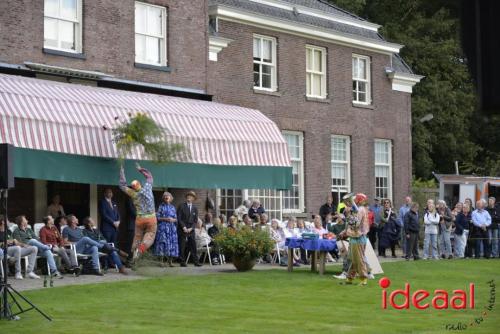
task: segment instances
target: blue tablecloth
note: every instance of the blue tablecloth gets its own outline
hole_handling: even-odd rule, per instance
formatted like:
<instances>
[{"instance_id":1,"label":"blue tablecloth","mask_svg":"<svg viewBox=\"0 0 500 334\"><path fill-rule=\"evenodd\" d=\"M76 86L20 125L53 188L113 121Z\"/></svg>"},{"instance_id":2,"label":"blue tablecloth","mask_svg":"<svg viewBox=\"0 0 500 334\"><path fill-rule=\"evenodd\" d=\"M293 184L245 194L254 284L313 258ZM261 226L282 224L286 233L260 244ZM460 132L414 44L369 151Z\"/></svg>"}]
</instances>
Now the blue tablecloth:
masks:
<instances>
[{"instance_id":1,"label":"blue tablecloth","mask_svg":"<svg viewBox=\"0 0 500 334\"><path fill-rule=\"evenodd\" d=\"M287 238L286 241L285 246L291 248L302 248L309 251L332 251L337 249L336 239L313 239L291 238Z\"/></svg>"}]
</instances>

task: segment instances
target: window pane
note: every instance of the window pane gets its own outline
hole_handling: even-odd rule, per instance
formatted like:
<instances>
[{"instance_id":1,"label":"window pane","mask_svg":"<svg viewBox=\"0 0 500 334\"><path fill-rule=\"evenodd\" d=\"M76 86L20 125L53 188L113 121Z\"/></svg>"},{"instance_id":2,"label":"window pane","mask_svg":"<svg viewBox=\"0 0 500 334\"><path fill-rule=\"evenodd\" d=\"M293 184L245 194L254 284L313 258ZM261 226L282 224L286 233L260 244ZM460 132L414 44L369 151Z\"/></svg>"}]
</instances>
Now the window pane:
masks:
<instances>
[{"instance_id":1,"label":"window pane","mask_svg":"<svg viewBox=\"0 0 500 334\"><path fill-rule=\"evenodd\" d=\"M321 94L321 76L316 74L315 73L312 77L313 80L312 85L312 94L316 96L320 96Z\"/></svg>"},{"instance_id":2,"label":"window pane","mask_svg":"<svg viewBox=\"0 0 500 334\"><path fill-rule=\"evenodd\" d=\"M74 26L75 24L71 22L63 21L59 21L59 28L61 43L61 48L75 50Z\"/></svg>"},{"instance_id":3,"label":"window pane","mask_svg":"<svg viewBox=\"0 0 500 334\"><path fill-rule=\"evenodd\" d=\"M144 34L147 33L147 25L146 27L147 19L147 7L143 5L136 4L135 11L135 32Z\"/></svg>"},{"instance_id":4,"label":"window pane","mask_svg":"<svg viewBox=\"0 0 500 334\"><path fill-rule=\"evenodd\" d=\"M308 70L312 70L312 50L308 48L306 48L306 69Z\"/></svg>"},{"instance_id":5,"label":"window pane","mask_svg":"<svg viewBox=\"0 0 500 334\"><path fill-rule=\"evenodd\" d=\"M312 93L311 88L312 90L311 83L311 74L307 74L306 77L306 94L308 95L312 95Z\"/></svg>"},{"instance_id":6,"label":"window pane","mask_svg":"<svg viewBox=\"0 0 500 334\"><path fill-rule=\"evenodd\" d=\"M61 17L73 20L77 20L77 0L62 0L61 3Z\"/></svg>"},{"instance_id":7,"label":"window pane","mask_svg":"<svg viewBox=\"0 0 500 334\"><path fill-rule=\"evenodd\" d=\"M160 63L161 56L160 53L160 43L161 39L147 36L149 37L146 37L146 58L147 62L152 63Z\"/></svg>"},{"instance_id":8,"label":"window pane","mask_svg":"<svg viewBox=\"0 0 500 334\"><path fill-rule=\"evenodd\" d=\"M44 46L53 47L58 47L57 34L57 32L58 20L46 18L44 20Z\"/></svg>"},{"instance_id":9,"label":"window pane","mask_svg":"<svg viewBox=\"0 0 500 334\"><path fill-rule=\"evenodd\" d=\"M260 65L258 64L254 64L254 86L259 87L260 87Z\"/></svg>"},{"instance_id":10,"label":"window pane","mask_svg":"<svg viewBox=\"0 0 500 334\"><path fill-rule=\"evenodd\" d=\"M358 81L358 90L361 92L366 93L367 87L366 82Z\"/></svg>"},{"instance_id":11,"label":"window pane","mask_svg":"<svg viewBox=\"0 0 500 334\"><path fill-rule=\"evenodd\" d=\"M318 50L314 50L314 65L313 63L314 69L313 67L314 71L322 72L322 52Z\"/></svg>"},{"instance_id":12,"label":"window pane","mask_svg":"<svg viewBox=\"0 0 500 334\"><path fill-rule=\"evenodd\" d=\"M45 0L44 5L44 15L52 16L57 17L59 16L59 0Z\"/></svg>"},{"instance_id":13,"label":"window pane","mask_svg":"<svg viewBox=\"0 0 500 334\"><path fill-rule=\"evenodd\" d=\"M354 57L353 56L352 63L352 74L353 78L357 78L358 76L358 59Z\"/></svg>"},{"instance_id":14,"label":"window pane","mask_svg":"<svg viewBox=\"0 0 500 334\"><path fill-rule=\"evenodd\" d=\"M142 62L146 61L145 51L146 49L146 37L142 35L136 34L135 37L135 47L136 61L138 62Z\"/></svg>"},{"instance_id":15,"label":"window pane","mask_svg":"<svg viewBox=\"0 0 500 334\"><path fill-rule=\"evenodd\" d=\"M366 79L366 59L359 59L359 65L358 78L365 79Z\"/></svg>"},{"instance_id":16,"label":"window pane","mask_svg":"<svg viewBox=\"0 0 500 334\"><path fill-rule=\"evenodd\" d=\"M358 101L361 102L366 102L366 94L364 93L360 93L362 92L358 93Z\"/></svg>"},{"instance_id":17,"label":"window pane","mask_svg":"<svg viewBox=\"0 0 500 334\"><path fill-rule=\"evenodd\" d=\"M272 42L269 40L263 40L263 61L272 63Z\"/></svg>"},{"instance_id":18,"label":"window pane","mask_svg":"<svg viewBox=\"0 0 500 334\"><path fill-rule=\"evenodd\" d=\"M271 82L272 84L271 75L271 70L272 72L271 66L266 65L262 65L262 87L267 88L271 88Z\"/></svg>"},{"instance_id":19,"label":"window pane","mask_svg":"<svg viewBox=\"0 0 500 334\"><path fill-rule=\"evenodd\" d=\"M162 36L162 11L160 8L152 7L148 7L147 26L147 30L148 34L151 34L157 36Z\"/></svg>"},{"instance_id":20,"label":"window pane","mask_svg":"<svg viewBox=\"0 0 500 334\"><path fill-rule=\"evenodd\" d=\"M258 38L254 38L253 41L253 54L254 60L260 60L261 54L261 40Z\"/></svg>"}]
</instances>

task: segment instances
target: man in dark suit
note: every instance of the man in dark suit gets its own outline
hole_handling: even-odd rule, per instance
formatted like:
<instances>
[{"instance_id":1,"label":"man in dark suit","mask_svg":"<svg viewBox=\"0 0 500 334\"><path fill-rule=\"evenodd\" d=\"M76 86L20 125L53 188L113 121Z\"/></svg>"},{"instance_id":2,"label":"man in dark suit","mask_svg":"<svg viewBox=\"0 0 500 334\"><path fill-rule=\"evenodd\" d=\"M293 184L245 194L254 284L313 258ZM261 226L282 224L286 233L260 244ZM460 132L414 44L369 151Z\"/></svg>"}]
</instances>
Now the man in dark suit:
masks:
<instances>
[{"instance_id":1,"label":"man in dark suit","mask_svg":"<svg viewBox=\"0 0 500 334\"><path fill-rule=\"evenodd\" d=\"M198 219L198 208L192 203L196 199L196 195L193 191L189 191L185 196L186 201L178 207L177 211L178 225L177 229L181 266L186 268L186 246L188 247L190 252L193 257L195 266L202 266L199 262L196 250L195 235L194 229Z\"/></svg>"},{"instance_id":2,"label":"man in dark suit","mask_svg":"<svg viewBox=\"0 0 500 334\"><path fill-rule=\"evenodd\" d=\"M115 201L112 200L113 196L113 191L108 187L104 192L104 198L99 201L99 211L101 218L101 223L100 228L103 235L108 242L115 243L117 246L118 234L118 230L120 222L120 217L118 207Z\"/></svg>"}]
</instances>

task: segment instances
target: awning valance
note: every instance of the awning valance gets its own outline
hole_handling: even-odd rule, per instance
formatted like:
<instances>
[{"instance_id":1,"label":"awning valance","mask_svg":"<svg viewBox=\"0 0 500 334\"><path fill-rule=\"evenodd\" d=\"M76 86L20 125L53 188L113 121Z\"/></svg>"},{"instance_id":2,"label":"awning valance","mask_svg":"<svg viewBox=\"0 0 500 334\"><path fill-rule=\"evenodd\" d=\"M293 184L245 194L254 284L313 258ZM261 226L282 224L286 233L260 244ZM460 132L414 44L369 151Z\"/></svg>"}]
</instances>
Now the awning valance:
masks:
<instances>
[{"instance_id":1,"label":"awning valance","mask_svg":"<svg viewBox=\"0 0 500 334\"><path fill-rule=\"evenodd\" d=\"M195 187L181 180L188 180L190 172L201 171L205 168L217 172L205 175L219 178L196 182L198 188L212 188L222 184L239 189L243 184L227 184L229 179L255 178L253 185L257 188L271 188L288 189L291 182L291 171L287 145L276 124L257 110L211 102L63 83L24 77L0 74L0 142L14 145L17 149L16 157L27 163L35 163L43 152L47 162L63 162L70 156L93 170L92 165L110 168L113 176L117 166L114 160L117 156L110 129L117 125L117 120L126 120L130 113L142 112L147 114L166 130L168 139L173 142L183 143L190 152L189 161L164 166L150 165L159 174L165 174L165 178L156 178L156 185ZM58 176L57 163L49 168L57 168L49 172L36 171L15 161L16 176L88 183L114 184L117 180L97 175L103 170L82 171L79 179L74 171L67 170L66 176ZM138 150L127 158L131 160L142 160ZM240 174L241 170L232 167L244 168L248 174ZM263 175L266 171L275 176L270 178ZM176 175L167 175L168 170ZM46 169L43 164L36 167ZM259 182L259 177L267 182ZM106 167L99 163L106 162ZM230 177L230 172L237 173Z\"/></svg>"}]
</instances>

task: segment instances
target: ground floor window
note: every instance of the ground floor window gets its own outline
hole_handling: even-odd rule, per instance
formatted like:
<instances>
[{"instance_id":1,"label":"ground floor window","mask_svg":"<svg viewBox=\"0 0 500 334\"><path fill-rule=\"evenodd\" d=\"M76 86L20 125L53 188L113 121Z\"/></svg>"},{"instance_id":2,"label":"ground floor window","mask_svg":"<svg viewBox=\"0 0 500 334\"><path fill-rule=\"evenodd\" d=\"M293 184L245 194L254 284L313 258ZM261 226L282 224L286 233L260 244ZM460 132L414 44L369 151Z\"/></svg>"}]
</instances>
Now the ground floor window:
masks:
<instances>
[{"instance_id":1,"label":"ground floor window","mask_svg":"<svg viewBox=\"0 0 500 334\"><path fill-rule=\"evenodd\" d=\"M264 208L270 220L271 219L276 218L282 220L282 206L281 206L283 198L282 191L270 189L246 189L242 190L236 189L221 189L217 191L217 203L220 209L220 213L226 215L226 217L231 216L236 208L240 206L245 199L252 200L259 200Z\"/></svg>"}]
</instances>

